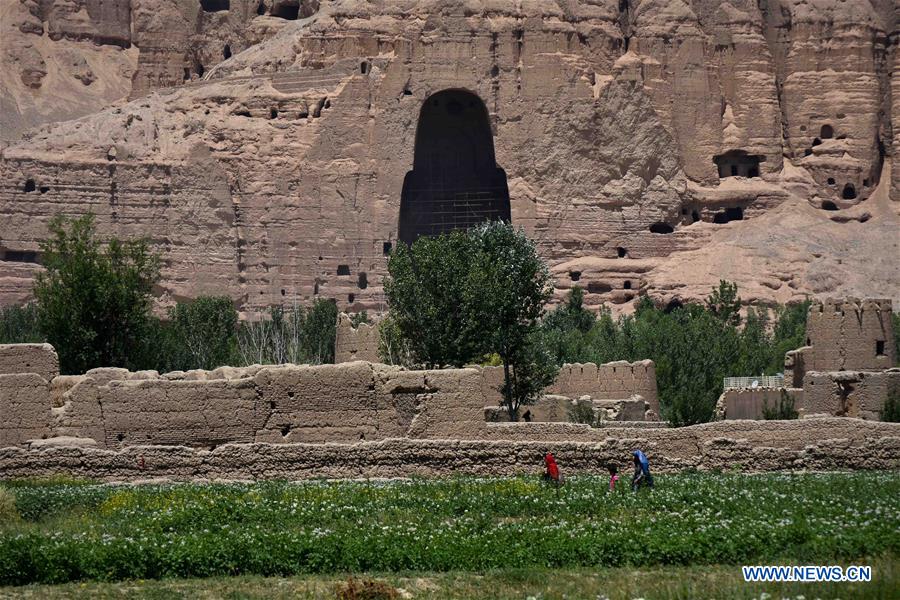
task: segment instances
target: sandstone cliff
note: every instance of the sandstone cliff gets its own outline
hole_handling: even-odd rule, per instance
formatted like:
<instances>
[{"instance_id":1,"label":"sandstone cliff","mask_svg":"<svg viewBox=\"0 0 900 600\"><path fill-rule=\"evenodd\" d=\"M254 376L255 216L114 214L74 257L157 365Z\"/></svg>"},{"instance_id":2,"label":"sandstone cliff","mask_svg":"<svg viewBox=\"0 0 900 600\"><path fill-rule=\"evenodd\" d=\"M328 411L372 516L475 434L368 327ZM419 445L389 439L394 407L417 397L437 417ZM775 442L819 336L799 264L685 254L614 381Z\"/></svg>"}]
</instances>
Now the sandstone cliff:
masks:
<instances>
[{"instance_id":1,"label":"sandstone cliff","mask_svg":"<svg viewBox=\"0 0 900 600\"><path fill-rule=\"evenodd\" d=\"M669 298L698 299L721 277L740 282L745 300L788 301L807 294L899 297L900 173L891 174L890 158L900 143L892 127L900 96L891 75L896 58L896 8L889 0L574 0L550 2L502 0L437 1L219 2L183 3L137 0L131 3L130 51L138 48L127 92L135 98L75 121L46 125L4 148L0 162L0 252L0 303L26 299L47 219L57 212L95 212L104 233L150 236L165 257L162 303L206 293L231 293L247 312L275 303L326 296L353 310L382 307L381 280L397 231L405 180L413 168L422 106L433 94L446 89L471 91L488 112L496 164L505 173L513 221L534 236L552 267L560 295L573 284L585 287L589 304L610 303L625 311L645 289Z\"/></svg>"}]
</instances>

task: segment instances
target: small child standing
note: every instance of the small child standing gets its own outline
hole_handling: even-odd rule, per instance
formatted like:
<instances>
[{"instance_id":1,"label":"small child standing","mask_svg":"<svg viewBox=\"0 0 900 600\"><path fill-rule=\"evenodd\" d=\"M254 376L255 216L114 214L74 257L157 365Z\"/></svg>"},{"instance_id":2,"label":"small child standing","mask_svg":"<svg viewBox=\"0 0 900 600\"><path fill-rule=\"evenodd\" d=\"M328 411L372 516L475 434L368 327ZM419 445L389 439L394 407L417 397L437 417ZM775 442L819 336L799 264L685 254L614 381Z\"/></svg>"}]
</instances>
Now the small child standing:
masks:
<instances>
[{"instance_id":1,"label":"small child standing","mask_svg":"<svg viewBox=\"0 0 900 600\"><path fill-rule=\"evenodd\" d=\"M609 491L611 492L615 490L616 483L619 481L619 477L617 473L617 466L613 464L608 464L608 471L610 475L609 486Z\"/></svg>"}]
</instances>

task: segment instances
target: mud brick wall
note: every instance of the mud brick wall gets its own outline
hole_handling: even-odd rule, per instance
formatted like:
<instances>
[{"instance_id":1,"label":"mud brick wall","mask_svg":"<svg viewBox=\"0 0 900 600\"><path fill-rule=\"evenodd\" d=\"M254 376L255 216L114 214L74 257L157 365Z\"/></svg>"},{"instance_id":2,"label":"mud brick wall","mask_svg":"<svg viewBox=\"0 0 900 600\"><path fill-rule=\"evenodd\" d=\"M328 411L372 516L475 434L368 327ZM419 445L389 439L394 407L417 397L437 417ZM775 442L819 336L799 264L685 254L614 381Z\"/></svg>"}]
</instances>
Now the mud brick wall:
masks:
<instances>
[{"instance_id":1,"label":"mud brick wall","mask_svg":"<svg viewBox=\"0 0 900 600\"><path fill-rule=\"evenodd\" d=\"M776 409L781 401L782 389L761 388L759 389L727 389L721 395L717 404L717 411L720 417L728 420L745 419L764 419L764 409L767 405L771 409ZM800 411L803 407L803 390L791 388L784 390L794 401L794 409Z\"/></svg>"},{"instance_id":2,"label":"mud brick wall","mask_svg":"<svg viewBox=\"0 0 900 600\"><path fill-rule=\"evenodd\" d=\"M827 372L807 372L804 379L804 413L854 417L871 420L879 420L886 400L890 393L900 393L900 369L892 369L883 372L849 371Z\"/></svg>"},{"instance_id":3,"label":"mud brick wall","mask_svg":"<svg viewBox=\"0 0 900 600\"><path fill-rule=\"evenodd\" d=\"M0 448L0 479L56 475L61 474L112 481L137 481L162 478L174 480L211 479L297 479L327 477L343 478L469 475L496 476L540 473L543 467L541 457L547 450L555 453L565 475L601 472L607 463L628 464L631 450L638 447L645 450L657 475L687 469L739 469L746 472L794 470L900 469L900 424L833 418L791 422L732 421L675 429L622 430L606 429L603 441L427 440L399 439L351 444L228 444L210 450L163 446L128 446L117 451L72 447L48 447L40 449Z\"/></svg>"},{"instance_id":4,"label":"mud brick wall","mask_svg":"<svg viewBox=\"0 0 900 600\"><path fill-rule=\"evenodd\" d=\"M810 306L807 323L807 347L803 353L803 361L806 371L869 370L882 370L892 368L896 361L893 330L891 324L892 304L890 300L876 299L863 301L851 299L845 301L831 300Z\"/></svg>"},{"instance_id":5,"label":"mud brick wall","mask_svg":"<svg viewBox=\"0 0 900 600\"><path fill-rule=\"evenodd\" d=\"M0 346L0 375L7 374L13 374L36 373L48 382L59 374L59 363L57 354L51 344L9 344Z\"/></svg>"},{"instance_id":6,"label":"mud brick wall","mask_svg":"<svg viewBox=\"0 0 900 600\"><path fill-rule=\"evenodd\" d=\"M0 374L0 447L22 445L28 440L48 437L50 433L50 394L48 381L34 372L24 374Z\"/></svg>"},{"instance_id":7,"label":"mud brick wall","mask_svg":"<svg viewBox=\"0 0 900 600\"><path fill-rule=\"evenodd\" d=\"M360 361L379 362L379 333L377 324L369 324L363 323L354 328L348 315L342 312L338 318L335 341L335 363L342 363L354 361Z\"/></svg>"},{"instance_id":8,"label":"mud brick wall","mask_svg":"<svg viewBox=\"0 0 900 600\"><path fill-rule=\"evenodd\" d=\"M593 400L623 400L639 394L648 402L652 411L659 416L659 403L654 362L649 360L645 360L632 363L621 361L597 365L592 363L578 364L566 364L562 366L555 382L546 390L546 394L564 396L575 399L588 394ZM502 367L485 367L483 371L484 383L484 392L490 405L499 404L500 398L499 388L503 380Z\"/></svg>"}]
</instances>

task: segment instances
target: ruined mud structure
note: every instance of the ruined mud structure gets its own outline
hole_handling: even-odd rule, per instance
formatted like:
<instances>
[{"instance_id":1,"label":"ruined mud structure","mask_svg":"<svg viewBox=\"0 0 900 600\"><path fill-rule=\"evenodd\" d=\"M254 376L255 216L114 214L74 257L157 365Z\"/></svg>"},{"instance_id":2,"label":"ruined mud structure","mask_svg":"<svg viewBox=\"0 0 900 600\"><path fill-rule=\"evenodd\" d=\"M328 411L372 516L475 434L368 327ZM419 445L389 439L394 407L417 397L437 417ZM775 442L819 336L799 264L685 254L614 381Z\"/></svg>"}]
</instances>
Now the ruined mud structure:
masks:
<instances>
[{"instance_id":1,"label":"ruined mud structure","mask_svg":"<svg viewBox=\"0 0 900 600\"><path fill-rule=\"evenodd\" d=\"M514 0L107 0L1 0L3 23L0 101L0 304L27 301L51 216L95 212L101 234L149 237L164 259L160 306L204 294L228 294L249 314L277 304L327 297L354 311L380 307L387 255L397 243L491 218L509 218L533 237L552 268L558 299L575 283L587 290L586 303L629 311L640 290L679 300L703 298L721 277L739 282L743 299L785 302L808 294L900 296L896 265L900 169L891 170L900 113L896 5L889 0L584 0L525 2Z\"/></svg>"},{"instance_id":2,"label":"ruined mud structure","mask_svg":"<svg viewBox=\"0 0 900 600\"><path fill-rule=\"evenodd\" d=\"M764 406L774 408L786 393L801 416L826 415L856 417L878 421L889 394L900 394L900 369L896 368L895 343L891 320L892 304L890 300L869 300L848 299L826 301L812 304L808 313L805 346L787 353L785 360L785 389L733 389L725 391L719 401L718 411L721 418L734 419L762 419Z\"/></svg>"},{"instance_id":3,"label":"ruined mud structure","mask_svg":"<svg viewBox=\"0 0 900 600\"><path fill-rule=\"evenodd\" d=\"M625 461L633 447L645 448L659 470L737 468L756 471L773 469L900 468L900 425L842 418L807 419L795 422L727 421L677 429L642 420L652 416L657 402L654 368L651 362L598 365L567 365L543 402L536 404L534 421L510 423L491 418L498 404L497 370L476 368L418 371L358 361L338 365L229 368L163 374L104 368L78 376L55 376L55 351L48 345L0 346L0 478L64 473L107 479L189 478L343 477L433 475L459 473L508 474L538 470L542 451L555 451L571 471L595 471L608 460ZM572 423L559 411L577 397L617 416L600 427Z\"/></svg>"}]
</instances>

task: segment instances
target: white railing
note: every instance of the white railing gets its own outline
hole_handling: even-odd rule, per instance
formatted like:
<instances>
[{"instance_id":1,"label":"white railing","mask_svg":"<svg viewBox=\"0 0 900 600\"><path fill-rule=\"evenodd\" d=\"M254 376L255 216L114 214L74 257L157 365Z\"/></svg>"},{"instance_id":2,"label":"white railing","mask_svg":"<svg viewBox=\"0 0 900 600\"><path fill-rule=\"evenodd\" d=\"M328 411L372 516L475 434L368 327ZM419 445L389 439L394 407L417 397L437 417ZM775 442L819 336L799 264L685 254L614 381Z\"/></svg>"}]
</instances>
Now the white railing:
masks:
<instances>
[{"instance_id":1,"label":"white railing","mask_svg":"<svg viewBox=\"0 0 900 600\"><path fill-rule=\"evenodd\" d=\"M725 377L723 385L724 389L738 389L771 388L779 388L784 387L784 377L782 373L774 376L729 377Z\"/></svg>"}]
</instances>

